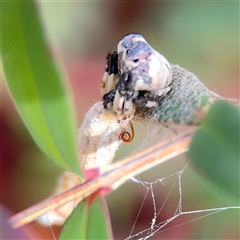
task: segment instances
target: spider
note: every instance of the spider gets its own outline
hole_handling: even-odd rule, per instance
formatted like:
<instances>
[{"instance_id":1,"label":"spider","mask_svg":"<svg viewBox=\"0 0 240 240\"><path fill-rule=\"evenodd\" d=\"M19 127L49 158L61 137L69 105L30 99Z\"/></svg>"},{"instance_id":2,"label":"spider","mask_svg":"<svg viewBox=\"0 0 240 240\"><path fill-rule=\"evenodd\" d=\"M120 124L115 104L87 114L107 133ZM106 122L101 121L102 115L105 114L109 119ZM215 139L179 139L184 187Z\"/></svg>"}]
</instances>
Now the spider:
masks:
<instances>
[{"instance_id":1,"label":"spider","mask_svg":"<svg viewBox=\"0 0 240 240\"><path fill-rule=\"evenodd\" d=\"M117 52L113 50L109 51L106 58L106 67L101 86L104 103L104 108L108 108L108 104L110 103L112 108L117 114L118 121L133 117L135 110L134 105L143 105L147 107L152 107L157 104L154 100L156 96L162 96L171 90L172 71L169 63L163 56L152 48L140 34L130 34L123 37L118 44L117 48ZM109 93L104 94L105 90Z\"/></svg>"}]
</instances>

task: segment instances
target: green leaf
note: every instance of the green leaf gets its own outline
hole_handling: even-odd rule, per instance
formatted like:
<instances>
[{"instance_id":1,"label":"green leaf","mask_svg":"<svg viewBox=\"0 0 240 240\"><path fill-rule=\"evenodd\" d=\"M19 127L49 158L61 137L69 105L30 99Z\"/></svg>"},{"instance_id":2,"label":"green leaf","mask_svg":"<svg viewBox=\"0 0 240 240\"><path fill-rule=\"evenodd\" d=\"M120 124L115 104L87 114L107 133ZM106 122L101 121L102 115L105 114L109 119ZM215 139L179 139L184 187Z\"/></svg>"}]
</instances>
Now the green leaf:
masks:
<instances>
[{"instance_id":1,"label":"green leaf","mask_svg":"<svg viewBox=\"0 0 240 240\"><path fill-rule=\"evenodd\" d=\"M59 240L70 239L112 239L111 226L110 227L109 215L105 201L105 200L102 196L98 196L93 202L91 198L94 196L91 196L79 204L74 210L70 216L65 223L60 236Z\"/></svg>"},{"instance_id":2,"label":"green leaf","mask_svg":"<svg viewBox=\"0 0 240 240\"><path fill-rule=\"evenodd\" d=\"M76 127L75 120L70 92L63 80L63 76L59 74L59 70L52 56L53 55L50 49L39 19L37 8L33 1L17 2L8 2L6 1L1 3L2 9L2 35L1 52L4 71L8 85L21 116L32 136L41 149L53 160L65 169L71 169L80 175L80 173L75 146L76 137L75 132Z\"/></svg>"},{"instance_id":3,"label":"green leaf","mask_svg":"<svg viewBox=\"0 0 240 240\"><path fill-rule=\"evenodd\" d=\"M219 101L213 105L203 121L202 127L198 131L192 140L189 152L189 156L196 167L204 174L215 183L238 196L239 196L240 162L240 146L239 142L240 112L237 108L223 101Z\"/></svg>"}]
</instances>

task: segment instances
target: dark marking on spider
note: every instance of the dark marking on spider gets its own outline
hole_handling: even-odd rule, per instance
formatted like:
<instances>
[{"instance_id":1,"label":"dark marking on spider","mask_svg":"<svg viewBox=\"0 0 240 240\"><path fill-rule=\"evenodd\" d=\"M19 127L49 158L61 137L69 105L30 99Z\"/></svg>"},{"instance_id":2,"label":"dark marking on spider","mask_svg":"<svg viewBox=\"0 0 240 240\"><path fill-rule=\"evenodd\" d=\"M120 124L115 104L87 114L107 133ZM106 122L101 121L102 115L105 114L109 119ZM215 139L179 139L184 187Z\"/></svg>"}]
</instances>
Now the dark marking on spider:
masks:
<instances>
[{"instance_id":1,"label":"dark marking on spider","mask_svg":"<svg viewBox=\"0 0 240 240\"><path fill-rule=\"evenodd\" d=\"M103 102L103 105L106 110L108 107L109 102L111 105L109 106L112 106L115 96L116 92L116 89L111 90L109 93L104 94L102 98Z\"/></svg>"},{"instance_id":2,"label":"dark marking on spider","mask_svg":"<svg viewBox=\"0 0 240 240\"><path fill-rule=\"evenodd\" d=\"M156 97L154 93L149 91L139 91L138 95L133 99L133 103L137 106L146 106L149 101L154 102L156 98ZM106 94L102 97L103 103L104 108L107 109L110 107L108 106L112 106L115 96L117 90L115 89L113 89L113 90ZM108 105L109 104L111 105Z\"/></svg>"},{"instance_id":3,"label":"dark marking on spider","mask_svg":"<svg viewBox=\"0 0 240 240\"><path fill-rule=\"evenodd\" d=\"M110 50L107 55L106 58L106 66L105 73L106 71L109 75L114 74L114 75L118 73L118 55L116 51L112 50Z\"/></svg>"},{"instance_id":4,"label":"dark marking on spider","mask_svg":"<svg viewBox=\"0 0 240 240\"><path fill-rule=\"evenodd\" d=\"M133 99L133 103L137 106L146 106L148 102L155 102L156 98L155 94L153 92L145 91L139 91L139 94Z\"/></svg>"},{"instance_id":5,"label":"dark marking on spider","mask_svg":"<svg viewBox=\"0 0 240 240\"><path fill-rule=\"evenodd\" d=\"M149 56L150 56L152 52L150 47L147 43L143 42L139 42L135 43L134 47L128 49L126 53L126 59L132 61L136 63L137 62L144 59L145 60L149 60Z\"/></svg>"}]
</instances>

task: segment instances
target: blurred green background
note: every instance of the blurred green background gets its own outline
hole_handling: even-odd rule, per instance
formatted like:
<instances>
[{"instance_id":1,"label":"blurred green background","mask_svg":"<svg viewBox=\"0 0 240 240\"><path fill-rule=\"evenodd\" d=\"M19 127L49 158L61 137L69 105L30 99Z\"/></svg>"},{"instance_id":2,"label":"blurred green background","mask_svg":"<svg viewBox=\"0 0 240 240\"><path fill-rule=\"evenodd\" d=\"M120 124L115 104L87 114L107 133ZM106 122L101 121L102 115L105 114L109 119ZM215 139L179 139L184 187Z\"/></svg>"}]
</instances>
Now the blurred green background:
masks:
<instances>
[{"instance_id":1,"label":"blurred green background","mask_svg":"<svg viewBox=\"0 0 240 240\"><path fill-rule=\"evenodd\" d=\"M126 2L98 2L39 2L38 6L55 56L61 63L73 92L78 124L80 125L87 110L97 101L101 99L100 90L100 83L104 71L106 54L109 49L115 49L118 42L125 34L135 32L140 33L152 46L166 57L169 61L193 72L211 89L223 96L239 99L239 2L140 2L136 1ZM4 82L3 81L1 95L1 143L2 149L1 160L2 172L1 181L3 185L1 199L2 205L13 213L18 212L49 196L54 186L55 179L62 170L43 155L32 140L18 115ZM239 239L239 211L232 210L215 214L199 220L156 234L152 239ZM146 192L146 188L133 183L128 183L106 197L108 202L115 238L120 239L126 238L130 232ZM183 176L183 211L219 207L228 205L224 192L203 178L188 167ZM181 170L187 164L187 158L183 156L172 160L145 173L140 176L140 180L153 181ZM153 203L149 194L134 231L138 232L150 226L153 215ZM144 131L142 126L136 123L136 136L132 144L123 144L115 159L121 159L136 148L144 137ZM32 238L47 239L53 238L51 230L33 223L24 228ZM158 221L162 221L171 216L175 210L178 197L178 188L176 188L159 216ZM164 186L158 185L155 191L157 209L161 208L171 184ZM189 215L180 218L171 224L172 227L198 217ZM229 204L238 204L240 200L228 195ZM57 237L61 228L54 226L54 231Z\"/></svg>"}]
</instances>

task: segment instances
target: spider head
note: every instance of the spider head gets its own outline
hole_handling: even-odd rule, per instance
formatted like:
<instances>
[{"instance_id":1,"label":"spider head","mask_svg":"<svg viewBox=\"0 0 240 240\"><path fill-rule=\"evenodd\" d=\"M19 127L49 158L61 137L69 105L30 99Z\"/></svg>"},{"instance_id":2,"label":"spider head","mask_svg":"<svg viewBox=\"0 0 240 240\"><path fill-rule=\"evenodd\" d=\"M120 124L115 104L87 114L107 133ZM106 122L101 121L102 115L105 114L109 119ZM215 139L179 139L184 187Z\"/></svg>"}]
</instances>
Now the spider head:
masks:
<instances>
[{"instance_id":1,"label":"spider head","mask_svg":"<svg viewBox=\"0 0 240 240\"><path fill-rule=\"evenodd\" d=\"M118 44L117 48L119 56L119 61L118 59L119 67L119 68L121 72L130 71L135 68L136 68L143 62L150 61L151 56L153 52L153 50L150 46L142 36L138 34L130 34L123 37Z\"/></svg>"}]
</instances>

